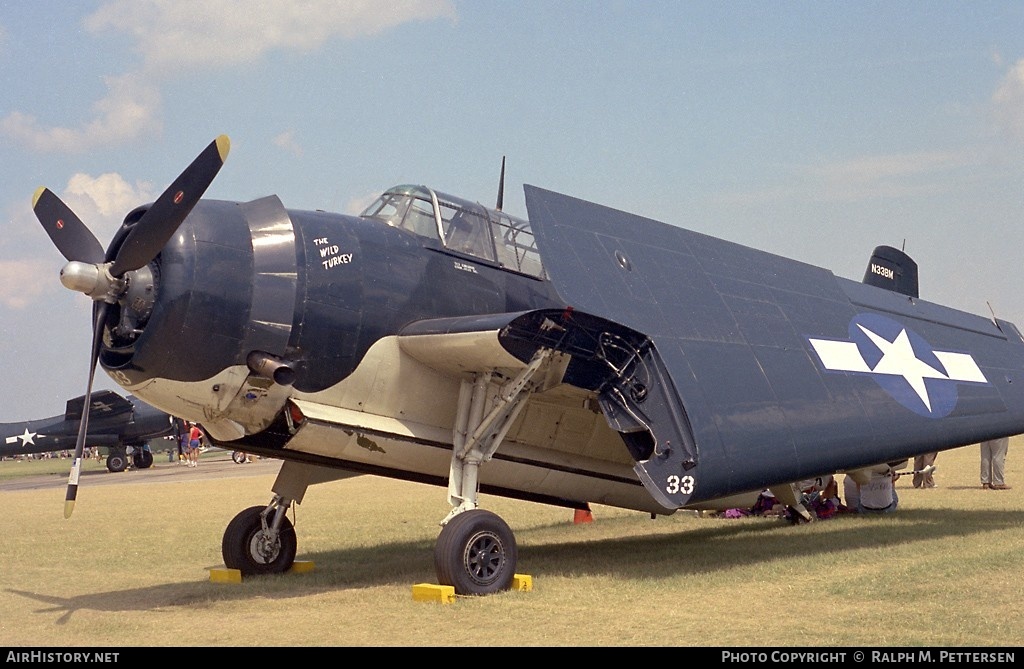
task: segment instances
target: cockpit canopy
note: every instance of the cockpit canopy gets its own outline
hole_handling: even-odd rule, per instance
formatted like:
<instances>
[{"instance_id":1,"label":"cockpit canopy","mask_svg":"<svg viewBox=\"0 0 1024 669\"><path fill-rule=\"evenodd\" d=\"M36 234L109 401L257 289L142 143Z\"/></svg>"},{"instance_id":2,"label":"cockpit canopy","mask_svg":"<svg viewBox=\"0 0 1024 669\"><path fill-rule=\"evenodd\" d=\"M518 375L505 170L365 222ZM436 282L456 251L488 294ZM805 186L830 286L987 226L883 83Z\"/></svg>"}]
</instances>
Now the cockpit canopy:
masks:
<instances>
[{"instance_id":1,"label":"cockpit canopy","mask_svg":"<svg viewBox=\"0 0 1024 669\"><path fill-rule=\"evenodd\" d=\"M479 204L438 192L424 186L401 185L389 189L359 215L362 217L379 220L389 225L407 230L417 235L439 240L450 250L494 262L504 268L544 279L544 272L529 222Z\"/></svg>"}]
</instances>

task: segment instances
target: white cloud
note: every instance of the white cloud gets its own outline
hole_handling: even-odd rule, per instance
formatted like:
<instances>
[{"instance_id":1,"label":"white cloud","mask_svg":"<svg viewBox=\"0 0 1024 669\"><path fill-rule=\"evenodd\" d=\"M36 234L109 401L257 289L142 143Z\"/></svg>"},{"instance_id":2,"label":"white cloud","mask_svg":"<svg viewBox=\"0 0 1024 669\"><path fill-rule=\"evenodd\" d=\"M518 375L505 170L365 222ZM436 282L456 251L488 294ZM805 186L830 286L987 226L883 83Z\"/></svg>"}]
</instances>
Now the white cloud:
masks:
<instances>
[{"instance_id":1,"label":"white cloud","mask_svg":"<svg viewBox=\"0 0 1024 669\"><path fill-rule=\"evenodd\" d=\"M0 260L0 306L21 309L38 302L39 297L54 294L63 289L55 278L64 261L41 227L30 208L30 197L12 207L0 241L0 252L10 257ZM145 182L130 184L117 173L107 173L95 177L79 173L72 176L63 190L57 194L88 227L104 249L108 246L126 214L139 205L154 201L157 195L152 184ZM48 280L35 280L43 276Z\"/></svg>"},{"instance_id":2,"label":"white cloud","mask_svg":"<svg viewBox=\"0 0 1024 669\"><path fill-rule=\"evenodd\" d=\"M61 267L65 261L53 245L31 211L29 197L10 208L9 219L3 223L3 233L0 237L0 252L4 257L0 261L0 306L19 310L38 303L42 296L55 294L62 288L56 278Z\"/></svg>"},{"instance_id":3,"label":"white cloud","mask_svg":"<svg viewBox=\"0 0 1024 669\"><path fill-rule=\"evenodd\" d=\"M868 199L929 196L949 191L949 175L956 175L957 171L979 165L984 157L969 151L924 151L918 152L861 156L851 159L812 166L787 167L777 170L783 177L783 183L718 196L718 200L724 203L751 205L762 205L767 202L803 200L851 202Z\"/></svg>"},{"instance_id":4,"label":"white cloud","mask_svg":"<svg viewBox=\"0 0 1024 669\"><path fill-rule=\"evenodd\" d=\"M868 184L943 172L963 167L972 162L965 153L937 151L867 156L832 164L819 168L814 171L828 182L848 184L854 183Z\"/></svg>"},{"instance_id":5,"label":"white cloud","mask_svg":"<svg viewBox=\"0 0 1024 669\"><path fill-rule=\"evenodd\" d=\"M344 213L353 215L357 215L361 213L381 195L380 191L355 197L348 200L344 208Z\"/></svg>"},{"instance_id":6,"label":"white cloud","mask_svg":"<svg viewBox=\"0 0 1024 669\"><path fill-rule=\"evenodd\" d=\"M915 152L863 156L808 169L807 174L810 179L804 192L813 194L816 199L847 202L880 198L925 197L941 194L948 191L950 179L962 170L979 165L982 159L978 154L970 151L921 151Z\"/></svg>"},{"instance_id":7,"label":"white cloud","mask_svg":"<svg viewBox=\"0 0 1024 669\"><path fill-rule=\"evenodd\" d=\"M302 148L295 139L293 130L287 130L273 138L273 143L280 148L297 156L302 156L303 152Z\"/></svg>"},{"instance_id":8,"label":"white cloud","mask_svg":"<svg viewBox=\"0 0 1024 669\"><path fill-rule=\"evenodd\" d=\"M95 177L84 173L76 173L70 177L63 189L53 188L54 193L85 223L105 248L121 224L126 214L138 206L155 200L158 192L152 183L139 181L133 185L117 173L106 173ZM3 233L0 237L0 255L33 255L51 250L51 244L31 208L31 198L27 196L12 203L6 215L10 223L4 223ZM59 258L58 252L53 249L53 254Z\"/></svg>"},{"instance_id":9,"label":"white cloud","mask_svg":"<svg viewBox=\"0 0 1024 669\"><path fill-rule=\"evenodd\" d=\"M455 9L452 0L350 0L344 3L333 0L181 0L112 0L104 4L85 20L86 29L93 32L110 31L131 33L148 69L161 70L193 66L214 67L252 61L271 49L312 51L334 37L351 39L375 35L404 23L437 19L455 20Z\"/></svg>"},{"instance_id":10,"label":"white cloud","mask_svg":"<svg viewBox=\"0 0 1024 669\"><path fill-rule=\"evenodd\" d=\"M81 173L76 173L69 180L66 188L60 196L65 202L80 218L99 240L105 249L127 213L139 205L155 200L157 195L152 184L145 182L137 182L134 186L117 173L106 173L95 177Z\"/></svg>"},{"instance_id":11,"label":"white cloud","mask_svg":"<svg viewBox=\"0 0 1024 669\"><path fill-rule=\"evenodd\" d=\"M82 152L98 146L120 143L146 133L159 131L158 111L160 96L157 88L147 84L138 75L130 74L118 77L105 77L109 94L93 104L94 118L80 128L56 127L45 127L33 116L16 111L0 120L0 131L9 137L35 150L45 152Z\"/></svg>"},{"instance_id":12,"label":"white cloud","mask_svg":"<svg viewBox=\"0 0 1024 669\"><path fill-rule=\"evenodd\" d=\"M1024 59L1018 61L1009 71L992 97L993 110L997 123L1004 132L1016 141L1024 142Z\"/></svg>"},{"instance_id":13,"label":"white cloud","mask_svg":"<svg viewBox=\"0 0 1024 669\"><path fill-rule=\"evenodd\" d=\"M378 34L406 22L456 18L453 0L351 0L345 3L332 0L109 0L84 20L86 30L96 33L108 31L130 35L142 60L138 71L105 79L110 92L93 105L94 118L80 127L47 127L31 114L15 111L0 120L0 133L36 151L80 152L99 146L122 143L161 130L159 76L197 67L216 68L257 60L270 49L310 52L332 38L354 39ZM0 31L0 48L4 38Z\"/></svg>"},{"instance_id":14,"label":"white cloud","mask_svg":"<svg viewBox=\"0 0 1024 669\"><path fill-rule=\"evenodd\" d=\"M36 302L37 298L48 292L54 292L51 283L34 279L43 276L50 277L55 275L54 263L47 259L30 259L0 260L0 305L16 309L22 309Z\"/></svg>"}]
</instances>

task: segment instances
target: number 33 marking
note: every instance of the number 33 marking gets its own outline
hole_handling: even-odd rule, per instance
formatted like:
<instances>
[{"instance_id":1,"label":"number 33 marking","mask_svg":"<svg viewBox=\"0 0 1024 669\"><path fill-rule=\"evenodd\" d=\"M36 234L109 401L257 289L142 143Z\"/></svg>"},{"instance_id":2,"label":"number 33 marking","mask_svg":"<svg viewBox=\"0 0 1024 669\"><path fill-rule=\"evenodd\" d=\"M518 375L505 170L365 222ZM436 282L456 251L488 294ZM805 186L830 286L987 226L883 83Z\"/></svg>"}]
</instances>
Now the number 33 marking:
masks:
<instances>
[{"instance_id":1,"label":"number 33 marking","mask_svg":"<svg viewBox=\"0 0 1024 669\"><path fill-rule=\"evenodd\" d=\"M694 486L694 478L688 475L680 478L677 474L668 477L667 481L666 492L670 494L676 494L681 493L689 495L693 492Z\"/></svg>"}]
</instances>

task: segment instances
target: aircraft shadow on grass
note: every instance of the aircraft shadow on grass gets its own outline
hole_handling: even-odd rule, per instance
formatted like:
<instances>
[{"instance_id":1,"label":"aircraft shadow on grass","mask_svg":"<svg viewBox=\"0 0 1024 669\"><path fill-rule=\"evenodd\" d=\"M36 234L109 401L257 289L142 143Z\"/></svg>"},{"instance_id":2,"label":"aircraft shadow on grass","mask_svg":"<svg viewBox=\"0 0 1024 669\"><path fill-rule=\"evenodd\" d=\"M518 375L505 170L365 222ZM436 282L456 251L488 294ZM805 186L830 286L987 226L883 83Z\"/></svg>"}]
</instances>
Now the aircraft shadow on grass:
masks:
<instances>
[{"instance_id":1,"label":"aircraft shadow on grass","mask_svg":"<svg viewBox=\"0 0 1024 669\"><path fill-rule=\"evenodd\" d=\"M979 535L1023 526L1024 511L909 509L896 515L863 517L843 516L826 521L837 530L827 535L828 541L803 541L791 531L779 531L786 522L767 519L711 520L708 527L651 536L575 541L529 546L529 535L558 528L557 524L524 530L520 557L541 576L610 576L627 579L638 576L634 556L644 555L642 570L649 576L671 577L736 569L767 561L806 558L832 570L830 556L847 551L905 545L910 542ZM416 541L314 553L301 558L314 561L318 568L312 574L251 577L259 586L260 599L286 599L333 591L422 582L430 570L430 564L406 559L423 551L425 542ZM151 611L166 607L189 606L197 602L243 600L256 596L244 586L195 581L116 590L67 597L8 587L6 593L38 601L47 606L34 612L60 614L54 624L65 625L76 611L87 610L110 612ZM722 541L728 541L730 550L721 550Z\"/></svg>"}]
</instances>

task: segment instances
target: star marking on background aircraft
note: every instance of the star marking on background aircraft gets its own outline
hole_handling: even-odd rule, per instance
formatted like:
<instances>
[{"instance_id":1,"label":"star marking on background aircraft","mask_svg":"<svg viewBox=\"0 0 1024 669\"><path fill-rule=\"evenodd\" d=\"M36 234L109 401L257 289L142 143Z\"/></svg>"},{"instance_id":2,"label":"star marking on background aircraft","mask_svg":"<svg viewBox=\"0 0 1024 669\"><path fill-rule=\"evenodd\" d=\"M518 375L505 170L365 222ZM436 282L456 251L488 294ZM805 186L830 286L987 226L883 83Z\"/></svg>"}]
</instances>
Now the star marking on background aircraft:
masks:
<instances>
[{"instance_id":1,"label":"star marking on background aircraft","mask_svg":"<svg viewBox=\"0 0 1024 669\"><path fill-rule=\"evenodd\" d=\"M37 433L31 432L26 428L24 433L21 435L17 435L6 438L5 443L12 444L21 439L21 445L23 448L30 444L35 445L34 439L38 436L43 436Z\"/></svg>"},{"instance_id":2,"label":"star marking on background aircraft","mask_svg":"<svg viewBox=\"0 0 1024 669\"><path fill-rule=\"evenodd\" d=\"M935 350L919 335L889 318L870 314L861 314L850 322L850 341L807 337L826 370L859 373L872 375L886 391L906 407L925 416L938 417L949 415L956 403L955 383L989 383L971 354ZM913 391L910 397L896 385L900 379ZM940 396L941 406L935 407L935 396ZM940 384L929 386L927 380Z\"/></svg>"}]
</instances>

